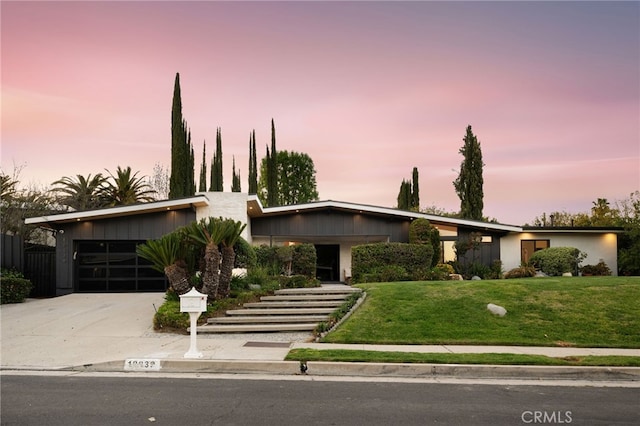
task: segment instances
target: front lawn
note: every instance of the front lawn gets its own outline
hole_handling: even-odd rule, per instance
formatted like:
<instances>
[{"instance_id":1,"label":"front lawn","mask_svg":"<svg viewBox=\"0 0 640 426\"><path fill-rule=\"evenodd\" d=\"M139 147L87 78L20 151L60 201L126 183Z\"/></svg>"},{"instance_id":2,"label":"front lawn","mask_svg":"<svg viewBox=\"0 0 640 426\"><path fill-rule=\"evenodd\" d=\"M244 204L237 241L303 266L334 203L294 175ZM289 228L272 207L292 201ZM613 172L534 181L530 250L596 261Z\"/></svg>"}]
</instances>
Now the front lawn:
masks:
<instances>
[{"instance_id":1,"label":"front lawn","mask_svg":"<svg viewBox=\"0 0 640 426\"><path fill-rule=\"evenodd\" d=\"M333 343L395 344L453 344L599 347L626 348L640 348L640 277L556 277L474 281L416 282L377 283L357 285L367 291L367 300L340 327L323 338L322 342ZM494 316L485 308L489 302L505 307L508 313L503 317Z\"/></svg>"}]
</instances>

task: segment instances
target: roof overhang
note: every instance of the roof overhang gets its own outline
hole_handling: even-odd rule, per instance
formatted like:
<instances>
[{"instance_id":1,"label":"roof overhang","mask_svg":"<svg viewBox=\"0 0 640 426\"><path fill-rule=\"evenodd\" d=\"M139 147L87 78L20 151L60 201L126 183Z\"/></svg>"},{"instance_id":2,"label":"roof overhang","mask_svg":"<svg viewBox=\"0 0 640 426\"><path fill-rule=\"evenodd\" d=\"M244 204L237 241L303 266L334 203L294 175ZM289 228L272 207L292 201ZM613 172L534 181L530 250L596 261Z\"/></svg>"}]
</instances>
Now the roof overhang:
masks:
<instances>
[{"instance_id":1,"label":"roof overhang","mask_svg":"<svg viewBox=\"0 0 640 426\"><path fill-rule=\"evenodd\" d=\"M345 202L329 200L293 205L273 207L263 207L260 201L256 195L251 195L248 200L247 213L252 218L278 216L326 210L342 211L359 214L366 214L396 218L410 221L419 218L423 218L428 220L435 225L443 225L481 229L489 231L512 232L522 232L522 227L489 222L476 221L428 214L397 209Z\"/></svg>"},{"instance_id":2,"label":"roof overhang","mask_svg":"<svg viewBox=\"0 0 640 426\"><path fill-rule=\"evenodd\" d=\"M165 211L176 210L205 206L209 205L209 201L205 195L197 195L192 197L146 203L93 210L59 214L29 218L25 218L25 224L46 226L49 224L79 222L77 221L104 219Z\"/></svg>"},{"instance_id":3,"label":"roof overhang","mask_svg":"<svg viewBox=\"0 0 640 426\"><path fill-rule=\"evenodd\" d=\"M613 233L620 234L624 232L624 228L620 227L546 227L526 226L522 228L523 232L532 233L561 233L565 234L570 233L578 233L582 234L589 233L596 234Z\"/></svg>"}]
</instances>

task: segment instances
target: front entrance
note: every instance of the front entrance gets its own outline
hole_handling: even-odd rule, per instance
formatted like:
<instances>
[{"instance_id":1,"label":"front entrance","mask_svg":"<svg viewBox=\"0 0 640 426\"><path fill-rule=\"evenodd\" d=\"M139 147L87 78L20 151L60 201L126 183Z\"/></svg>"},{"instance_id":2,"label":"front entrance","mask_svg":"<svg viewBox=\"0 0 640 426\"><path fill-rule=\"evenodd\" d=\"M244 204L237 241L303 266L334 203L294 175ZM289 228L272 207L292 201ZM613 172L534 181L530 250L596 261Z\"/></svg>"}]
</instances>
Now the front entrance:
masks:
<instances>
[{"instance_id":1,"label":"front entrance","mask_svg":"<svg viewBox=\"0 0 640 426\"><path fill-rule=\"evenodd\" d=\"M317 244L315 246L317 258L316 277L323 282L340 282L339 248L339 244Z\"/></svg>"}]
</instances>

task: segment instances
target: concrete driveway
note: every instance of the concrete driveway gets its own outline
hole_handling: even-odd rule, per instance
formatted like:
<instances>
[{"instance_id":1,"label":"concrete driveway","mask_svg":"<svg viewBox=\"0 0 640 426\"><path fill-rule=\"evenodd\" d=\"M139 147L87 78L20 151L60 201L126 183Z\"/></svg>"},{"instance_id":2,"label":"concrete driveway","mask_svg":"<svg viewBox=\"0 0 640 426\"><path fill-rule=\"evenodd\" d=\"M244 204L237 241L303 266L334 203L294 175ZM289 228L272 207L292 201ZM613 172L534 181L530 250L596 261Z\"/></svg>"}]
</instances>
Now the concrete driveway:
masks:
<instances>
[{"instance_id":1,"label":"concrete driveway","mask_svg":"<svg viewBox=\"0 0 640 426\"><path fill-rule=\"evenodd\" d=\"M152 322L155 311L164 301L164 293L115 293L83 294L77 293L49 299L28 299L25 303L0 305L1 331L0 367L4 369L56 369L136 358L182 359L190 346L190 337L186 334L160 333L154 331ZM263 335L214 335L198 337L198 349L204 353L204 359L223 360L283 360L289 351L289 347L268 347L247 345L248 341L272 340ZM295 341L304 336L289 336L284 334L277 337L286 341Z\"/></svg>"}]
</instances>

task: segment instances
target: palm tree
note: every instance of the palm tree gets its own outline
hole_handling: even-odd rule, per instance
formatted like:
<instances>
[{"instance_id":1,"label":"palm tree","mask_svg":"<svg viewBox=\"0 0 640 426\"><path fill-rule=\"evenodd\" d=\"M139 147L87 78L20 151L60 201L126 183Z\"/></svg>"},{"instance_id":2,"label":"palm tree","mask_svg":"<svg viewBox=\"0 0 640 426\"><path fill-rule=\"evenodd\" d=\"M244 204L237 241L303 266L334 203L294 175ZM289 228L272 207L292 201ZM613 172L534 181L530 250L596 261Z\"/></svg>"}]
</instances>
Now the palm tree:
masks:
<instances>
[{"instance_id":1,"label":"palm tree","mask_svg":"<svg viewBox=\"0 0 640 426\"><path fill-rule=\"evenodd\" d=\"M136 251L139 256L152 262L152 267L166 275L171 287L179 295L187 293L191 288L186 260L187 249L184 243L184 237L178 232L174 232L164 236L157 240L150 240L143 244L137 246Z\"/></svg>"},{"instance_id":2,"label":"palm tree","mask_svg":"<svg viewBox=\"0 0 640 426\"><path fill-rule=\"evenodd\" d=\"M85 210L92 209L104 206L105 202L103 197L104 193L104 186L107 180L102 174L99 173L92 177L90 174L85 177L79 174L74 177L64 177L52 183L57 186L52 190L60 195L57 201L62 205L66 206L74 210Z\"/></svg>"},{"instance_id":3,"label":"palm tree","mask_svg":"<svg viewBox=\"0 0 640 426\"><path fill-rule=\"evenodd\" d=\"M219 245L224 237L224 229L221 225L221 219L205 218L198 222L194 222L185 229L189 239L201 248L204 252L203 256L204 270L202 276L202 292L208 295L208 299L212 301L217 300L219 292L219 287L221 252L220 254Z\"/></svg>"},{"instance_id":4,"label":"palm tree","mask_svg":"<svg viewBox=\"0 0 640 426\"><path fill-rule=\"evenodd\" d=\"M144 177L137 177L138 171L132 175L131 166L123 170L119 165L116 171L116 176L107 170L107 171L114 182L106 181L105 195L109 206L128 205L143 202L153 201L155 197L151 196L156 192L144 181Z\"/></svg>"},{"instance_id":5,"label":"palm tree","mask_svg":"<svg viewBox=\"0 0 640 426\"><path fill-rule=\"evenodd\" d=\"M228 219L222 222L221 226L223 229L223 237L221 241L222 247L222 262L220 268L220 273L218 295L221 298L225 298L229 296L233 269L236 255L234 250L234 246L241 237L241 233L245 229L246 225L238 221L237 222L231 219Z\"/></svg>"}]
</instances>

